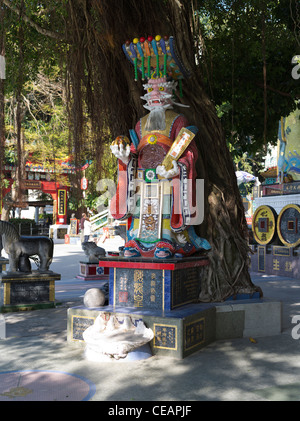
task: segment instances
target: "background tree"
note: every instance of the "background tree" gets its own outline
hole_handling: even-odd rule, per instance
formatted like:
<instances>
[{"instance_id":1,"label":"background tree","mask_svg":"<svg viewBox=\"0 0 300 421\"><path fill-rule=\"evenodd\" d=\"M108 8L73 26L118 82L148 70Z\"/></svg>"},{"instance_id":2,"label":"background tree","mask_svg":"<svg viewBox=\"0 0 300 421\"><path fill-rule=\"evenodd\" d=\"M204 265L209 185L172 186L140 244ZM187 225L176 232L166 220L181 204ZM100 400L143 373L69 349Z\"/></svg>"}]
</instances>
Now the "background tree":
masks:
<instances>
[{"instance_id":1,"label":"background tree","mask_svg":"<svg viewBox=\"0 0 300 421\"><path fill-rule=\"evenodd\" d=\"M5 153L1 154L2 166L4 157L10 154L10 161L13 161L16 167L16 172L11 194L6 196L3 202L2 219L7 219L12 205L23 200L22 193L21 179L24 178L26 157L31 142L34 151L35 145L31 133L36 130L35 141L40 134L35 125L38 120L42 121L42 118L35 116L31 109L31 97L35 95L33 87L38 81L41 67L48 70L51 65L58 63L58 46L43 35L30 25L25 24L34 9L36 16L39 20L39 3L34 1L28 2L23 0L10 2L0 1L2 17L1 22L1 30L5 34L3 44L3 54L6 60L6 78L3 82L3 99L0 103L0 109L6 117L6 125L1 127L1 133L3 137L3 144L6 140ZM41 109L40 115L44 113Z\"/></svg>"},{"instance_id":2,"label":"background tree","mask_svg":"<svg viewBox=\"0 0 300 421\"><path fill-rule=\"evenodd\" d=\"M232 149L247 152L253 156L261 151L265 154L267 144L275 144L277 140L278 122L281 116L287 116L296 106L296 100L300 98L299 82L291 77L292 64L291 59L299 50L300 45L295 36L295 31L300 34L299 10L300 6L297 1L289 0L277 1L255 0L242 2L233 0L228 0L221 2L213 0L198 2L197 18L198 31L201 35L200 40L204 40L203 48L200 47L199 63L208 93L218 109L227 140L231 145Z\"/></svg>"},{"instance_id":3,"label":"background tree","mask_svg":"<svg viewBox=\"0 0 300 421\"><path fill-rule=\"evenodd\" d=\"M234 167L226 143L223 131L214 106L204 89L200 67L195 64L195 37L191 25L195 17L190 1L147 2L121 1L84 2L84 8L81 2L73 1L68 3L69 15L73 20L69 28L75 41L72 46L77 49L72 52L74 59L70 72L74 69L77 75L72 76L78 89L78 78L85 88L87 104L99 104L104 117L103 124L107 124L113 136L127 132L145 112L140 97L142 90L141 82L136 84L133 80L133 70L126 60L120 47L126 39L132 39L138 34L175 34L180 56L193 73L192 77L184 83L183 93L185 102L190 105L187 116L191 123L198 126L197 142L200 153L198 165L198 176L204 179L206 187L205 202L205 222L199 228L201 236L206 237L212 245L212 252L210 256L210 265L205 274L201 294L201 300L221 300L230 295L240 292L253 292L256 288L251 282L248 270L248 248L246 236L247 228L244 216L244 210L236 180ZM88 71L84 72L82 66L86 64ZM86 80L84 74L90 75ZM93 90L89 89L92 82Z\"/></svg>"},{"instance_id":4,"label":"background tree","mask_svg":"<svg viewBox=\"0 0 300 421\"><path fill-rule=\"evenodd\" d=\"M288 66L286 59L290 53L278 54L272 44L276 38L277 45L286 45L288 51L296 45L291 35L295 26L287 14L281 15L280 1L254 0L246 2L228 1L153 0L149 2L145 0L66 0L59 2L52 0L48 2L28 0L22 17L24 22L40 35L47 36L49 46L61 49L63 53L70 127L70 137L76 163L82 162L88 152L96 161L98 170L101 166L102 147L118 134L125 134L145 112L140 96L142 92L142 82L134 83L133 70L123 54L121 46L127 38L132 40L135 36L162 34L175 35L180 56L185 63L192 71L192 77L183 84L183 101L190 106L186 113L191 123L198 126L197 144L200 154L197 165L199 177L205 179L205 222L199 227L200 235L207 238L211 244L210 264L203 278L201 301L220 301L233 294L256 291L248 273L248 257L247 230L243 206L237 185L234 166L226 142L228 134L233 145L237 142L255 150L256 145L266 141L280 115L289 113L294 106L294 94L290 74L283 69ZM4 0L4 4L15 14L20 15L22 10L20 1ZM284 93L285 102L270 98L274 89ZM223 112L224 131L215 108ZM271 85L267 75L272 75ZM271 113L265 113L269 106ZM288 2L284 1L285 11ZM289 64L294 51L288 59Z\"/></svg>"}]
</instances>

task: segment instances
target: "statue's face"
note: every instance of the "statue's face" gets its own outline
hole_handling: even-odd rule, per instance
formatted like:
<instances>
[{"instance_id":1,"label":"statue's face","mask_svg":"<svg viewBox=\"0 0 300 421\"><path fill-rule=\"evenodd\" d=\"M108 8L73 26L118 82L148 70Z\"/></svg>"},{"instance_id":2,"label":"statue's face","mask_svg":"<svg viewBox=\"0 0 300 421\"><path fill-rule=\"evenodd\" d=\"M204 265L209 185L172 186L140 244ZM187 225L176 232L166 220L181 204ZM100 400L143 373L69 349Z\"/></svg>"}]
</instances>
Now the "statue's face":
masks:
<instances>
[{"instance_id":1,"label":"statue's face","mask_svg":"<svg viewBox=\"0 0 300 421\"><path fill-rule=\"evenodd\" d=\"M147 92L142 98L147 102L147 108L163 107L167 107L171 105L172 92L173 84L169 82L167 82L165 77L157 79L150 79L148 83L144 87Z\"/></svg>"}]
</instances>

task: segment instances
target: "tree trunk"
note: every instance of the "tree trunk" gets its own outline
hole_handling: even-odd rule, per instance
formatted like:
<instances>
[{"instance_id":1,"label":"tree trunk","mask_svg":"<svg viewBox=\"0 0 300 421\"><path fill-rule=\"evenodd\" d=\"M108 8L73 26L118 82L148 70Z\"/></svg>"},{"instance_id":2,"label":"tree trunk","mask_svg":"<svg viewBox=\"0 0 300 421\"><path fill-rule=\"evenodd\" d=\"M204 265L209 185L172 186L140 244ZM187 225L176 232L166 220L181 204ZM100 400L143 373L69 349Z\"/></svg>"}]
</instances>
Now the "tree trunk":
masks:
<instances>
[{"instance_id":1,"label":"tree trunk","mask_svg":"<svg viewBox=\"0 0 300 421\"><path fill-rule=\"evenodd\" d=\"M204 91L195 61L194 39L199 35L192 32L194 15L192 6L193 0L169 0L165 2L161 0L130 0L124 1L118 0L85 1L72 1L72 19L77 25L69 29L81 35L82 45L78 45L73 54L86 54L85 58L87 66L92 66L88 72L90 85L88 103L97 103L99 108L105 116L104 120L110 129L111 138L121 134L126 134L144 114L140 97L143 93L141 81L134 83L133 69L123 54L121 46L127 39L131 40L137 36L174 35L181 59L192 72L192 77L183 83L183 101L191 107L184 112L191 124L196 125L199 130L196 141L199 149L199 159L197 163L198 177L205 180L205 214L204 221L198 228L199 234L210 242L212 249L209 255L210 265L204 272L200 301L221 301L232 295L239 293L252 293L258 289L252 284L248 270L249 262L249 249L247 241L247 229L242 201L238 188L233 163L225 139L223 131L214 106ZM76 68L69 66L69 72L76 72ZM101 21L101 29L97 23ZM93 83L92 78L97 76Z\"/></svg>"},{"instance_id":2,"label":"tree trunk","mask_svg":"<svg viewBox=\"0 0 300 421\"><path fill-rule=\"evenodd\" d=\"M192 77L183 83L183 98L190 107L185 113L191 124L198 126L197 144L200 154L197 165L198 177L204 179L205 187L205 211L204 222L198 227L199 233L209 241L212 247L210 255L210 266L204 270L199 301L221 301L232 295L240 293L252 293L261 290L252 284L249 273L249 260L248 231L244 213L244 209L236 178L234 165L228 149L220 121L217 116L215 108L205 92L201 82L201 75L195 65L194 57L197 52L193 50L193 37L191 21L193 17L191 13L190 1L176 1L168 0L169 12L181 58L193 71Z\"/></svg>"},{"instance_id":3,"label":"tree trunk","mask_svg":"<svg viewBox=\"0 0 300 421\"><path fill-rule=\"evenodd\" d=\"M5 128L4 109L4 80L0 78L0 203L1 209L0 207L1 218L3 214L2 208L3 204L3 182L4 174L3 176L4 162L4 157L5 135Z\"/></svg>"},{"instance_id":4,"label":"tree trunk","mask_svg":"<svg viewBox=\"0 0 300 421\"><path fill-rule=\"evenodd\" d=\"M3 193L3 181L4 157L5 135L5 113L4 109L5 105L4 86L4 79L0 79L0 206L2 207L3 199L2 195ZM3 6L1 1L0 3L1 8L0 17L0 23L1 27L0 36L0 54L5 57L5 42L4 19L4 11ZM2 216L2 210L0 207L0 212Z\"/></svg>"}]
</instances>

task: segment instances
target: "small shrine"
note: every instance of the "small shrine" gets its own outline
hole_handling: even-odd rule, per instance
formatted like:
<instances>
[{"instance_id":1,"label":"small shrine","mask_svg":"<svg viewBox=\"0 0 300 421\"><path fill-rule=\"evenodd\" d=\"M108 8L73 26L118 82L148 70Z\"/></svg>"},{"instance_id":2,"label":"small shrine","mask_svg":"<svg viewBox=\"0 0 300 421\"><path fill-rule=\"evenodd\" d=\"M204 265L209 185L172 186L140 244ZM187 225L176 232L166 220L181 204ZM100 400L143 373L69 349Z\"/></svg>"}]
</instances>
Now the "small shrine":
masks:
<instances>
[{"instance_id":1,"label":"small shrine","mask_svg":"<svg viewBox=\"0 0 300 421\"><path fill-rule=\"evenodd\" d=\"M251 270L268 274L292 277L300 279L300 119L300 111L296 110L286 118L282 118L279 124L277 154L277 165L271 167L261 174L265 178L260 188L260 192L254 200L254 213L252 221L252 228L254 240L256 244L252 245Z\"/></svg>"}]
</instances>

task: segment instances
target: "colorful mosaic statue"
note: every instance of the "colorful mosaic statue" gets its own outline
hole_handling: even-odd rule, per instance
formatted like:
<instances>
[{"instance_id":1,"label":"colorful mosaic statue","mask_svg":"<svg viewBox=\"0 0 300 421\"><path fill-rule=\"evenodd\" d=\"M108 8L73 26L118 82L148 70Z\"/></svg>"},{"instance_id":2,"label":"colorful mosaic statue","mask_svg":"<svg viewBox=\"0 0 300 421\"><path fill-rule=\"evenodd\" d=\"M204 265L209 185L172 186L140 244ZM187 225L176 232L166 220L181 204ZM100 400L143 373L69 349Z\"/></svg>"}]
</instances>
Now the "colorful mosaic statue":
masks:
<instances>
[{"instance_id":1,"label":"colorful mosaic statue","mask_svg":"<svg viewBox=\"0 0 300 421\"><path fill-rule=\"evenodd\" d=\"M279 123L278 136L279 157L278 158L278 181L281 183L288 181L300 181L300 141L299 143L300 135L300 111L297 109L287 117L281 119Z\"/></svg>"},{"instance_id":2,"label":"colorful mosaic statue","mask_svg":"<svg viewBox=\"0 0 300 421\"><path fill-rule=\"evenodd\" d=\"M136 75L139 68L143 77L148 76L144 87L147 93L141 98L146 101L145 108L151 112L139 120L134 129L130 130L130 140L125 136L120 136L112 143L111 150L118 159L119 167L117 192L111 202L111 214L116 219L128 219L129 223L127 234L128 240L125 244L124 257L152 257L162 259L173 257L183 257L205 252L211 248L208 241L198 236L191 222L197 212L196 199L196 175L195 165L198 155L197 147L193 138L197 132L197 128L190 125L184 115L176 113L173 109L173 93L180 78L186 73L174 52L174 42L172 37L163 40L158 36L147 41L143 38L132 43L128 42L122 47L129 59L133 59ZM146 72L144 58L148 58L148 72Z\"/></svg>"}]
</instances>

